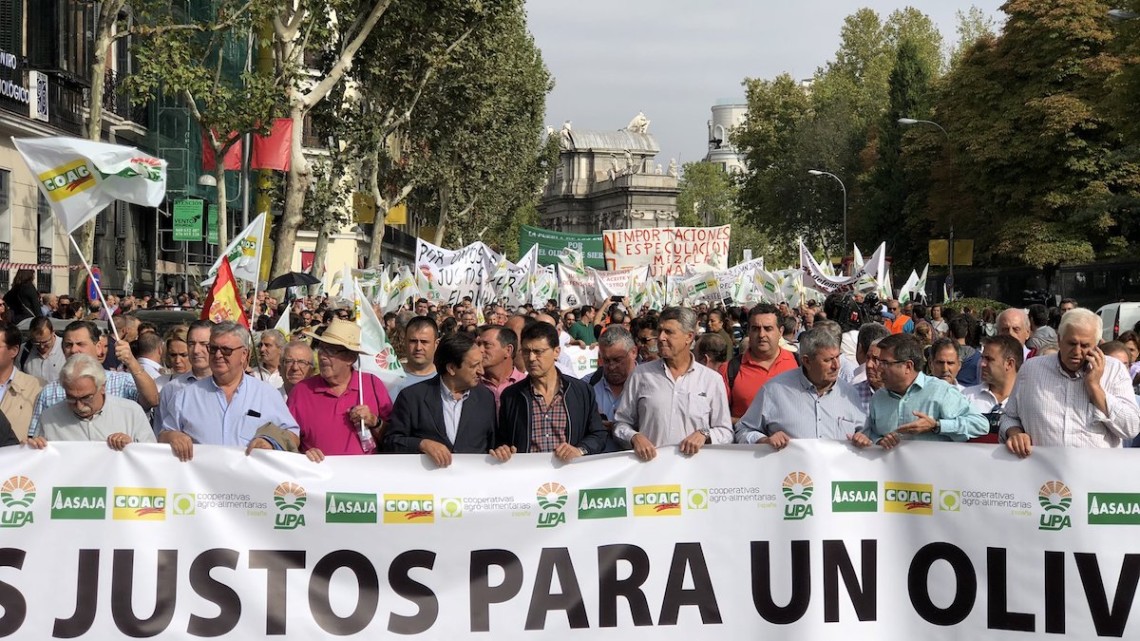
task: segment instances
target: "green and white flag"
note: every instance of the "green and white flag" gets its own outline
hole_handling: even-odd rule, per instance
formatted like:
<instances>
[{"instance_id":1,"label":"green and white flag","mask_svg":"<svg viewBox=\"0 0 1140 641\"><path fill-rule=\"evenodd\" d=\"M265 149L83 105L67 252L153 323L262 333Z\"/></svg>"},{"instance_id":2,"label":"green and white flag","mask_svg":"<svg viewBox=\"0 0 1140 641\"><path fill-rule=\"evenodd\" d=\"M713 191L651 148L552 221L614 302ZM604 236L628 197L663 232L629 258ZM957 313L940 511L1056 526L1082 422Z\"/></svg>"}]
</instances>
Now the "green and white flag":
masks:
<instances>
[{"instance_id":1,"label":"green and white flag","mask_svg":"<svg viewBox=\"0 0 1140 641\"><path fill-rule=\"evenodd\" d=\"M69 234L117 200L156 208L165 197L167 163L136 148L70 137L46 137L42 138L12 138L13 142L29 168L51 208Z\"/></svg>"},{"instance_id":2,"label":"green and white flag","mask_svg":"<svg viewBox=\"0 0 1140 641\"><path fill-rule=\"evenodd\" d=\"M222 256L228 257L234 277L252 283L258 283L264 240L264 233L266 214L262 213L244 229L231 240L223 255L218 258L210 269L208 279L203 284L211 282L221 264Z\"/></svg>"},{"instance_id":3,"label":"green and white flag","mask_svg":"<svg viewBox=\"0 0 1140 641\"><path fill-rule=\"evenodd\" d=\"M379 319L364 293L358 281L352 279L347 284L353 300L356 322L361 330L361 346L364 353L359 356L357 364L360 371L373 374L388 384L405 377L406 375Z\"/></svg>"}]
</instances>

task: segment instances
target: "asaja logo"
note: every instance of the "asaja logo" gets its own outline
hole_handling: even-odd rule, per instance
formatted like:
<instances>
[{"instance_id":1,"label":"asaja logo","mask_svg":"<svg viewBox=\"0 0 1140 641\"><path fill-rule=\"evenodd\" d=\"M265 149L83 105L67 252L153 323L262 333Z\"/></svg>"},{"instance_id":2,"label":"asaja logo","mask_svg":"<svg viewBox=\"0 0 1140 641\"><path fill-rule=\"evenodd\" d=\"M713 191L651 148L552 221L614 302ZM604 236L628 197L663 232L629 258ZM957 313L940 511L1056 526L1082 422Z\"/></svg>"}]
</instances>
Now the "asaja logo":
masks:
<instances>
[{"instance_id":1,"label":"asaja logo","mask_svg":"<svg viewBox=\"0 0 1140 641\"><path fill-rule=\"evenodd\" d=\"M707 510L709 505L709 497L708 490L704 488L695 488L686 490L686 497L685 508L691 510Z\"/></svg>"},{"instance_id":2,"label":"asaja logo","mask_svg":"<svg viewBox=\"0 0 1140 641\"><path fill-rule=\"evenodd\" d=\"M464 505L462 498L451 497L441 499L440 504L440 516L444 518L462 518Z\"/></svg>"},{"instance_id":3,"label":"asaja logo","mask_svg":"<svg viewBox=\"0 0 1140 641\"><path fill-rule=\"evenodd\" d=\"M1045 483L1040 487L1038 495L1039 503L1044 511L1039 518L1039 530L1057 531L1071 526L1071 517L1067 514L1072 502L1072 495L1070 490L1063 482L1054 480Z\"/></svg>"},{"instance_id":4,"label":"asaja logo","mask_svg":"<svg viewBox=\"0 0 1140 641\"><path fill-rule=\"evenodd\" d=\"M180 516L190 516L195 514L197 501L196 494L190 493L175 493L172 497L171 502L173 515Z\"/></svg>"},{"instance_id":5,"label":"asaja logo","mask_svg":"<svg viewBox=\"0 0 1140 641\"><path fill-rule=\"evenodd\" d=\"M939 511L956 512L961 512L961 492L957 490L939 490Z\"/></svg>"},{"instance_id":6,"label":"asaja logo","mask_svg":"<svg viewBox=\"0 0 1140 641\"><path fill-rule=\"evenodd\" d=\"M434 494L384 494L384 511L383 522L389 524L424 523L434 523Z\"/></svg>"},{"instance_id":7,"label":"asaja logo","mask_svg":"<svg viewBox=\"0 0 1140 641\"><path fill-rule=\"evenodd\" d=\"M112 517L116 520L135 520L158 521L165 520L166 512L166 488L145 488L115 487L114 489Z\"/></svg>"},{"instance_id":8,"label":"asaja logo","mask_svg":"<svg viewBox=\"0 0 1140 641\"><path fill-rule=\"evenodd\" d=\"M36 488L33 482L26 476L13 476L6 480L0 487L0 501L6 509L0 516L0 526L5 528L20 527L33 522L33 513L29 510L36 497Z\"/></svg>"},{"instance_id":9,"label":"asaja logo","mask_svg":"<svg viewBox=\"0 0 1140 641\"><path fill-rule=\"evenodd\" d=\"M537 528L552 528L566 522L565 514L563 509L568 499L568 492L564 486L556 482L548 482L539 487L536 492L537 499L540 510L538 514Z\"/></svg>"},{"instance_id":10,"label":"asaja logo","mask_svg":"<svg viewBox=\"0 0 1140 641\"><path fill-rule=\"evenodd\" d=\"M1088 524L1093 525L1140 525L1140 494L1132 493L1088 493Z\"/></svg>"},{"instance_id":11,"label":"asaja logo","mask_svg":"<svg viewBox=\"0 0 1140 641\"><path fill-rule=\"evenodd\" d=\"M832 512L878 512L878 484L874 481L832 481Z\"/></svg>"},{"instance_id":12,"label":"asaja logo","mask_svg":"<svg viewBox=\"0 0 1140 641\"><path fill-rule=\"evenodd\" d=\"M786 500L784 515L784 520L802 520L814 514L810 500L814 490L813 480L807 473L797 471L787 475L782 482L782 492Z\"/></svg>"},{"instance_id":13,"label":"asaja logo","mask_svg":"<svg viewBox=\"0 0 1140 641\"><path fill-rule=\"evenodd\" d=\"M106 487L54 487L52 491L51 508L51 518L67 520L101 520L106 518Z\"/></svg>"},{"instance_id":14,"label":"asaja logo","mask_svg":"<svg viewBox=\"0 0 1140 641\"><path fill-rule=\"evenodd\" d=\"M79 159L52 169L39 175L39 179L53 201L59 202L93 187L96 183L95 178L84 159Z\"/></svg>"},{"instance_id":15,"label":"asaja logo","mask_svg":"<svg viewBox=\"0 0 1140 641\"><path fill-rule=\"evenodd\" d=\"M579 520L592 519L625 518L628 514L626 488L596 488L580 490L579 497L578 516Z\"/></svg>"},{"instance_id":16,"label":"asaja logo","mask_svg":"<svg viewBox=\"0 0 1140 641\"><path fill-rule=\"evenodd\" d=\"M901 483L896 482L884 482L884 512L920 515L933 515L933 486L929 484Z\"/></svg>"},{"instance_id":17,"label":"asaja logo","mask_svg":"<svg viewBox=\"0 0 1140 641\"><path fill-rule=\"evenodd\" d=\"M293 482L286 481L281 483L275 488L273 499L278 513L275 517L274 529L292 530L305 525L305 515L301 513L307 501L307 495L303 487Z\"/></svg>"},{"instance_id":18,"label":"asaja logo","mask_svg":"<svg viewBox=\"0 0 1140 641\"><path fill-rule=\"evenodd\" d=\"M639 486L633 488L633 510L634 516L675 516L681 514L681 485L655 485L653 486Z\"/></svg>"},{"instance_id":19,"label":"asaja logo","mask_svg":"<svg viewBox=\"0 0 1140 641\"><path fill-rule=\"evenodd\" d=\"M331 492L326 495L326 523L377 523L377 494Z\"/></svg>"}]
</instances>

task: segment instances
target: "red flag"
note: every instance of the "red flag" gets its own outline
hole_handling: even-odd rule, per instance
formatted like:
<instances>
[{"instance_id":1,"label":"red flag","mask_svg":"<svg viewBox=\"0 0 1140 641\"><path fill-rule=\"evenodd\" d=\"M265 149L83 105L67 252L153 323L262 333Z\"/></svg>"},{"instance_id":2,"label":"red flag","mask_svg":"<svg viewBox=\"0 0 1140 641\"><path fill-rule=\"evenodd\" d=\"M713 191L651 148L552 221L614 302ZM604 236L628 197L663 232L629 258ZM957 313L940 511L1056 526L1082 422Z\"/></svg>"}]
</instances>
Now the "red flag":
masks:
<instances>
[{"instance_id":1,"label":"red flag","mask_svg":"<svg viewBox=\"0 0 1140 641\"><path fill-rule=\"evenodd\" d=\"M268 169L280 171L288 171L291 166L291 147L293 131L293 121L289 118L279 118L274 120L270 136L254 135L253 146L250 169Z\"/></svg>"},{"instance_id":2,"label":"red flag","mask_svg":"<svg viewBox=\"0 0 1140 641\"><path fill-rule=\"evenodd\" d=\"M243 145L240 137L226 152L223 157L224 170L241 170L243 155ZM201 136L202 144L202 167L204 172L214 172L216 168L216 160L214 151L210 141L210 136L207 132L203 131ZM227 140L237 136L237 132L231 132L230 136Z\"/></svg>"},{"instance_id":3,"label":"red flag","mask_svg":"<svg viewBox=\"0 0 1140 641\"><path fill-rule=\"evenodd\" d=\"M223 257L221 264L216 275L209 294L204 304L201 319L216 322L231 321L239 323L248 329L250 325L239 296L239 291L227 257Z\"/></svg>"}]
</instances>

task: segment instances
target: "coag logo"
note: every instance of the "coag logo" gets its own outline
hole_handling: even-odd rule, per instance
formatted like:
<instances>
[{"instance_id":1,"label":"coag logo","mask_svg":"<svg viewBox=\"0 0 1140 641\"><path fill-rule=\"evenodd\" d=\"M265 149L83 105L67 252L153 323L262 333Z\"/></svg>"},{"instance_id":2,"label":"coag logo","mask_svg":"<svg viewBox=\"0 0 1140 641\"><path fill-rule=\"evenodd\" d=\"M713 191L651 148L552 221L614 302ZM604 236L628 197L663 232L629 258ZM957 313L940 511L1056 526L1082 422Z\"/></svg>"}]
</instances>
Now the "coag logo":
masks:
<instances>
[{"instance_id":1,"label":"coag logo","mask_svg":"<svg viewBox=\"0 0 1140 641\"><path fill-rule=\"evenodd\" d=\"M96 183L95 178L85 160L81 159L55 168L39 175L39 179L53 201L59 202L93 187Z\"/></svg>"},{"instance_id":2,"label":"coag logo","mask_svg":"<svg viewBox=\"0 0 1140 641\"><path fill-rule=\"evenodd\" d=\"M556 482L548 482L539 487L536 492L537 499L540 510L538 514L537 528L551 528L566 522L564 509L568 499L568 492L564 486Z\"/></svg>"},{"instance_id":3,"label":"coag logo","mask_svg":"<svg viewBox=\"0 0 1140 641\"><path fill-rule=\"evenodd\" d=\"M956 512L961 512L961 492L957 490L939 490L939 511Z\"/></svg>"},{"instance_id":4,"label":"coag logo","mask_svg":"<svg viewBox=\"0 0 1140 641\"><path fill-rule=\"evenodd\" d=\"M895 482L884 482L884 512L920 515L933 515L933 486L928 484L901 483Z\"/></svg>"},{"instance_id":5,"label":"coag logo","mask_svg":"<svg viewBox=\"0 0 1140 641\"><path fill-rule=\"evenodd\" d=\"M331 492L326 495L326 523L377 523L377 499L376 494Z\"/></svg>"},{"instance_id":6,"label":"coag logo","mask_svg":"<svg viewBox=\"0 0 1140 641\"><path fill-rule=\"evenodd\" d=\"M292 530L305 525L305 515L301 513L307 501L307 495L303 487L295 483L286 481L281 483L275 488L273 499L278 512L275 518L274 529Z\"/></svg>"},{"instance_id":7,"label":"coag logo","mask_svg":"<svg viewBox=\"0 0 1140 641\"><path fill-rule=\"evenodd\" d=\"M624 518L628 515L626 488L598 488L580 490L579 495L578 516L579 520L590 519Z\"/></svg>"},{"instance_id":8,"label":"coag logo","mask_svg":"<svg viewBox=\"0 0 1140 641\"><path fill-rule=\"evenodd\" d=\"M785 477L782 483L782 492L786 500L784 515L784 520L801 520L813 515L813 509L810 500L814 490L813 481L808 474L801 472L792 472Z\"/></svg>"},{"instance_id":9,"label":"coag logo","mask_svg":"<svg viewBox=\"0 0 1140 641\"><path fill-rule=\"evenodd\" d=\"M832 481L832 512L878 512L878 484L874 481Z\"/></svg>"},{"instance_id":10,"label":"coag logo","mask_svg":"<svg viewBox=\"0 0 1140 641\"><path fill-rule=\"evenodd\" d=\"M654 486L641 486L633 488L633 511L635 516L673 516L681 514L681 485L656 485Z\"/></svg>"},{"instance_id":11,"label":"coag logo","mask_svg":"<svg viewBox=\"0 0 1140 641\"><path fill-rule=\"evenodd\" d=\"M101 520L106 518L106 487L54 487L52 491L51 508L51 518L69 520Z\"/></svg>"},{"instance_id":12,"label":"coag logo","mask_svg":"<svg viewBox=\"0 0 1140 641\"><path fill-rule=\"evenodd\" d=\"M1072 502L1071 491L1062 481L1047 481L1040 487L1038 495L1039 503L1044 511L1039 518L1039 530L1057 531L1071 526L1071 517L1067 514Z\"/></svg>"},{"instance_id":13,"label":"coag logo","mask_svg":"<svg viewBox=\"0 0 1140 641\"><path fill-rule=\"evenodd\" d=\"M36 497L36 488L33 482L25 476L13 476L6 480L0 487L0 501L6 509L0 516L0 527L10 528L23 526L33 522L33 513L29 510Z\"/></svg>"},{"instance_id":14,"label":"coag logo","mask_svg":"<svg viewBox=\"0 0 1140 641\"><path fill-rule=\"evenodd\" d=\"M464 505L462 498L451 497L441 499L440 504L440 516L444 518L462 518Z\"/></svg>"},{"instance_id":15,"label":"coag logo","mask_svg":"<svg viewBox=\"0 0 1140 641\"><path fill-rule=\"evenodd\" d=\"M166 490L162 488L142 488L116 487L114 489L112 517L116 520L135 520L158 521L165 520L166 512Z\"/></svg>"},{"instance_id":16,"label":"coag logo","mask_svg":"<svg viewBox=\"0 0 1140 641\"><path fill-rule=\"evenodd\" d=\"M1093 525L1140 525L1140 494L1132 493L1089 493L1088 498L1088 524Z\"/></svg>"},{"instance_id":17,"label":"coag logo","mask_svg":"<svg viewBox=\"0 0 1140 641\"><path fill-rule=\"evenodd\" d=\"M190 493L176 493L172 495L171 503L172 507L172 514L176 516L190 516L195 514L197 502L196 494Z\"/></svg>"},{"instance_id":18,"label":"coag logo","mask_svg":"<svg viewBox=\"0 0 1140 641\"><path fill-rule=\"evenodd\" d=\"M434 494L384 494L384 513L383 522L389 524L424 523L434 523Z\"/></svg>"},{"instance_id":19,"label":"coag logo","mask_svg":"<svg viewBox=\"0 0 1140 641\"><path fill-rule=\"evenodd\" d=\"M709 494L707 489L702 488L686 489L686 497L685 508L691 510L707 510L709 505Z\"/></svg>"}]
</instances>

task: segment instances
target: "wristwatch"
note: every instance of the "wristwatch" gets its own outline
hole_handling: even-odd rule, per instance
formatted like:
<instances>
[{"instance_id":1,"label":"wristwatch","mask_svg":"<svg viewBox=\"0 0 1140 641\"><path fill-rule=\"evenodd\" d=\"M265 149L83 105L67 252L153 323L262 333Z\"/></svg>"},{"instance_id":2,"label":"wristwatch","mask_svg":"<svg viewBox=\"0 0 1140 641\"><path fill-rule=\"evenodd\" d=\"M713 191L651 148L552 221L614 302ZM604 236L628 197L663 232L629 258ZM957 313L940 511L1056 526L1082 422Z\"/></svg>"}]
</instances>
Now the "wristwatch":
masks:
<instances>
[{"instance_id":1,"label":"wristwatch","mask_svg":"<svg viewBox=\"0 0 1140 641\"><path fill-rule=\"evenodd\" d=\"M699 428L698 427L697 432L705 436L707 442L711 440L711 431L709 427L703 426Z\"/></svg>"},{"instance_id":2,"label":"wristwatch","mask_svg":"<svg viewBox=\"0 0 1140 641\"><path fill-rule=\"evenodd\" d=\"M941 424L940 420L935 420L935 425L931 431L934 434L940 434L941 430Z\"/></svg>"},{"instance_id":3,"label":"wristwatch","mask_svg":"<svg viewBox=\"0 0 1140 641\"><path fill-rule=\"evenodd\" d=\"M586 448L582 447L577 448L579 449L580 453L584 456L588 455L589 453Z\"/></svg>"}]
</instances>

